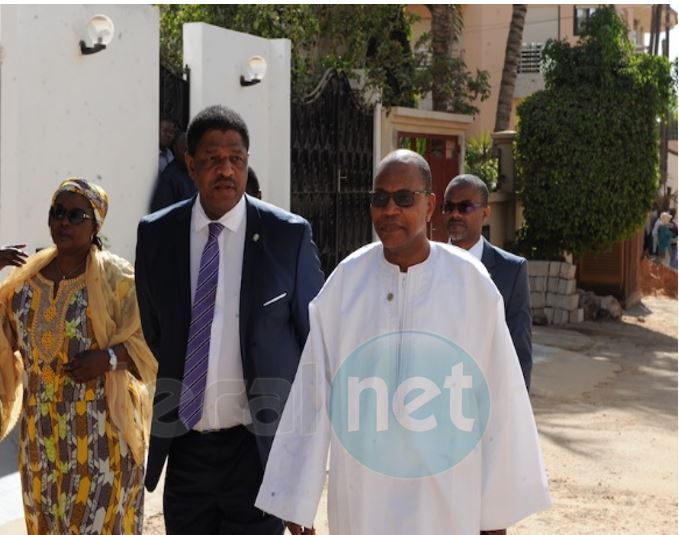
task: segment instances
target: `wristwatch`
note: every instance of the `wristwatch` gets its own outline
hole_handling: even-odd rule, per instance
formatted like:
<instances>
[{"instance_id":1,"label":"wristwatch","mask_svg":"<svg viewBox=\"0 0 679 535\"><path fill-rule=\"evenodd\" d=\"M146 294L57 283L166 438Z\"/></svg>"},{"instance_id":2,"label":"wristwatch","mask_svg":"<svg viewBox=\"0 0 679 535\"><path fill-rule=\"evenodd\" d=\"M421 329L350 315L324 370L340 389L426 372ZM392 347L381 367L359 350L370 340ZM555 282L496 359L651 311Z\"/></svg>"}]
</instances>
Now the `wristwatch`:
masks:
<instances>
[{"instance_id":1,"label":"wristwatch","mask_svg":"<svg viewBox=\"0 0 679 535\"><path fill-rule=\"evenodd\" d=\"M109 357L110 371L115 371L117 367L118 361L117 357L113 349L114 348L108 348L107 350Z\"/></svg>"}]
</instances>

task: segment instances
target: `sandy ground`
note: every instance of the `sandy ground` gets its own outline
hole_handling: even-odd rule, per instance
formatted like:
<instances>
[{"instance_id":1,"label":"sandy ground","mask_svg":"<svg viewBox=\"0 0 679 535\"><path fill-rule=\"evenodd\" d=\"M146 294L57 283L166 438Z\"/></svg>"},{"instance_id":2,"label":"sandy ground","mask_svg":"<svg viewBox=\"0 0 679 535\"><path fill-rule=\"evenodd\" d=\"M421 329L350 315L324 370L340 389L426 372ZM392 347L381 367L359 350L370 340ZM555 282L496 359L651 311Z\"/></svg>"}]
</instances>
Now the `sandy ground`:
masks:
<instances>
[{"instance_id":1,"label":"sandy ground","mask_svg":"<svg viewBox=\"0 0 679 535\"><path fill-rule=\"evenodd\" d=\"M677 301L664 297L646 297L644 303L627 312L620 322L609 321L589 322L563 329L537 327L535 331L536 359L534 370L532 400L549 478L553 504L550 509L526 519L509 531L518 534L563 534L616 533L657 534L676 533L677 519ZM164 535L158 499L156 495L147 506L146 534ZM318 535L327 535L324 494L316 522Z\"/></svg>"},{"instance_id":2,"label":"sandy ground","mask_svg":"<svg viewBox=\"0 0 679 535\"><path fill-rule=\"evenodd\" d=\"M598 533L668 534L677 532L677 300L659 296L645 298L643 304L628 311L621 321L598 321L562 328L536 327L534 333L535 361L531 396L549 478L553 504L550 509L526 519L509 530L512 534L583 534ZM146 494L144 534L164 535L161 484L155 493ZM328 535L324 493L316 520L318 535ZM22 519L0 526L2 535L26 534Z\"/></svg>"},{"instance_id":3,"label":"sandy ground","mask_svg":"<svg viewBox=\"0 0 679 535\"><path fill-rule=\"evenodd\" d=\"M653 534L676 533L677 519L677 301L668 298L644 298L644 305L635 307L621 322L588 322L569 329L575 334L584 335L592 342L592 346L580 348L578 352L603 365L612 366L612 372L593 387L551 396L548 388L538 387L532 399L552 491L553 507L524 521L511 531L517 533L624 533ZM536 384L548 369L537 366Z\"/></svg>"}]
</instances>

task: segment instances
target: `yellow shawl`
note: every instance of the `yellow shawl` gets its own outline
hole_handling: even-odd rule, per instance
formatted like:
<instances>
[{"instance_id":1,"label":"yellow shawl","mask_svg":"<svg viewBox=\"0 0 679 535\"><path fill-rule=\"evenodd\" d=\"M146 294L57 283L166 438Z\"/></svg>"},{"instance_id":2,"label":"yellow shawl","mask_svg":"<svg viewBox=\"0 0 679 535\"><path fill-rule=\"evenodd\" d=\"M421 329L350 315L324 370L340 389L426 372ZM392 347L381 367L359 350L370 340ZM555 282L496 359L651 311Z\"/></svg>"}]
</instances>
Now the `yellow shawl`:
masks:
<instances>
[{"instance_id":1,"label":"yellow shawl","mask_svg":"<svg viewBox=\"0 0 679 535\"><path fill-rule=\"evenodd\" d=\"M153 391L157 369L157 362L145 342L142 332L135 288L133 268L127 261L107 251L100 251L93 246L87 261L85 278L93 332L98 346L104 349L121 343L125 346L139 373L141 382L126 370L107 372L105 378L105 389L107 404L112 421L128 445L137 464L143 464L145 447L149 437ZM0 441L8 434L15 424L21 411L23 387L22 383L23 359L18 351L9 307L15 290L43 269L56 255L56 247L50 247L30 257L24 266L13 270L7 279L0 287L0 390Z\"/></svg>"}]
</instances>

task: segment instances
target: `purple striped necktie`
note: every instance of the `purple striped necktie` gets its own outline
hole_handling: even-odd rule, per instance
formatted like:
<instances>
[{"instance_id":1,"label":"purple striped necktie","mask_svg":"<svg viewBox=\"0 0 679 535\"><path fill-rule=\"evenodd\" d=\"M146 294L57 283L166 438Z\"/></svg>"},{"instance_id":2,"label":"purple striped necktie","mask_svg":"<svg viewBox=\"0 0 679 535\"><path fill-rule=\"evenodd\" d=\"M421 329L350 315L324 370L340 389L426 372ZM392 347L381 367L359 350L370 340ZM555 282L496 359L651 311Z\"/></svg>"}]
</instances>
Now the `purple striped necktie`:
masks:
<instances>
[{"instance_id":1,"label":"purple striped necktie","mask_svg":"<svg viewBox=\"0 0 679 535\"><path fill-rule=\"evenodd\" d=\"M218 238L224 227L219 223L210 223L208 240L202 252L192 311L184 370L183 385L179 407L179 417L188 429L192 429L201 418L206 384L210 344L211 326L213 321L215 301L219 270L219 249Z\"/></svg>"}]
</instances>

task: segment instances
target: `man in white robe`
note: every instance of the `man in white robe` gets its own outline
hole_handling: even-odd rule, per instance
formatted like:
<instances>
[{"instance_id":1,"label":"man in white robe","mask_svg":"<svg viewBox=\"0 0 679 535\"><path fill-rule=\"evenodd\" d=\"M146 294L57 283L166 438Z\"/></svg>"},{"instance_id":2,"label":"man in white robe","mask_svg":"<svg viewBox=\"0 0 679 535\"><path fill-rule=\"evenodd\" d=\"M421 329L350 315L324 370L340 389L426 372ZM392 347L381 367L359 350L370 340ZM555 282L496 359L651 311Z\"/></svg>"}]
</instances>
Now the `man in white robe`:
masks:
<instances>
[{"instance_id":1,"label":"man in white robe","mask_svg":"<svg viewBox=\"0 0 679 535\"><path fill-rule=\"evenodd\" d=\"M371 216L380 241L357 250L338 266L309 307L311 330L270 455L255 506L299 526L312 526L324 483L329 445L328 519L331 535L468 534L505 529L526 516L549 507L549 493L535 424L516 354L504 320L503 300L482 265L464 250L427 240L426 226L436 206L428 163L413 151L399 150L390 154L380 163L371 196ZM427 372L439 370L435 347L450 347L450 375ZM386 406L390 414L380 416Z\"/></svg>"}]
</instances>

